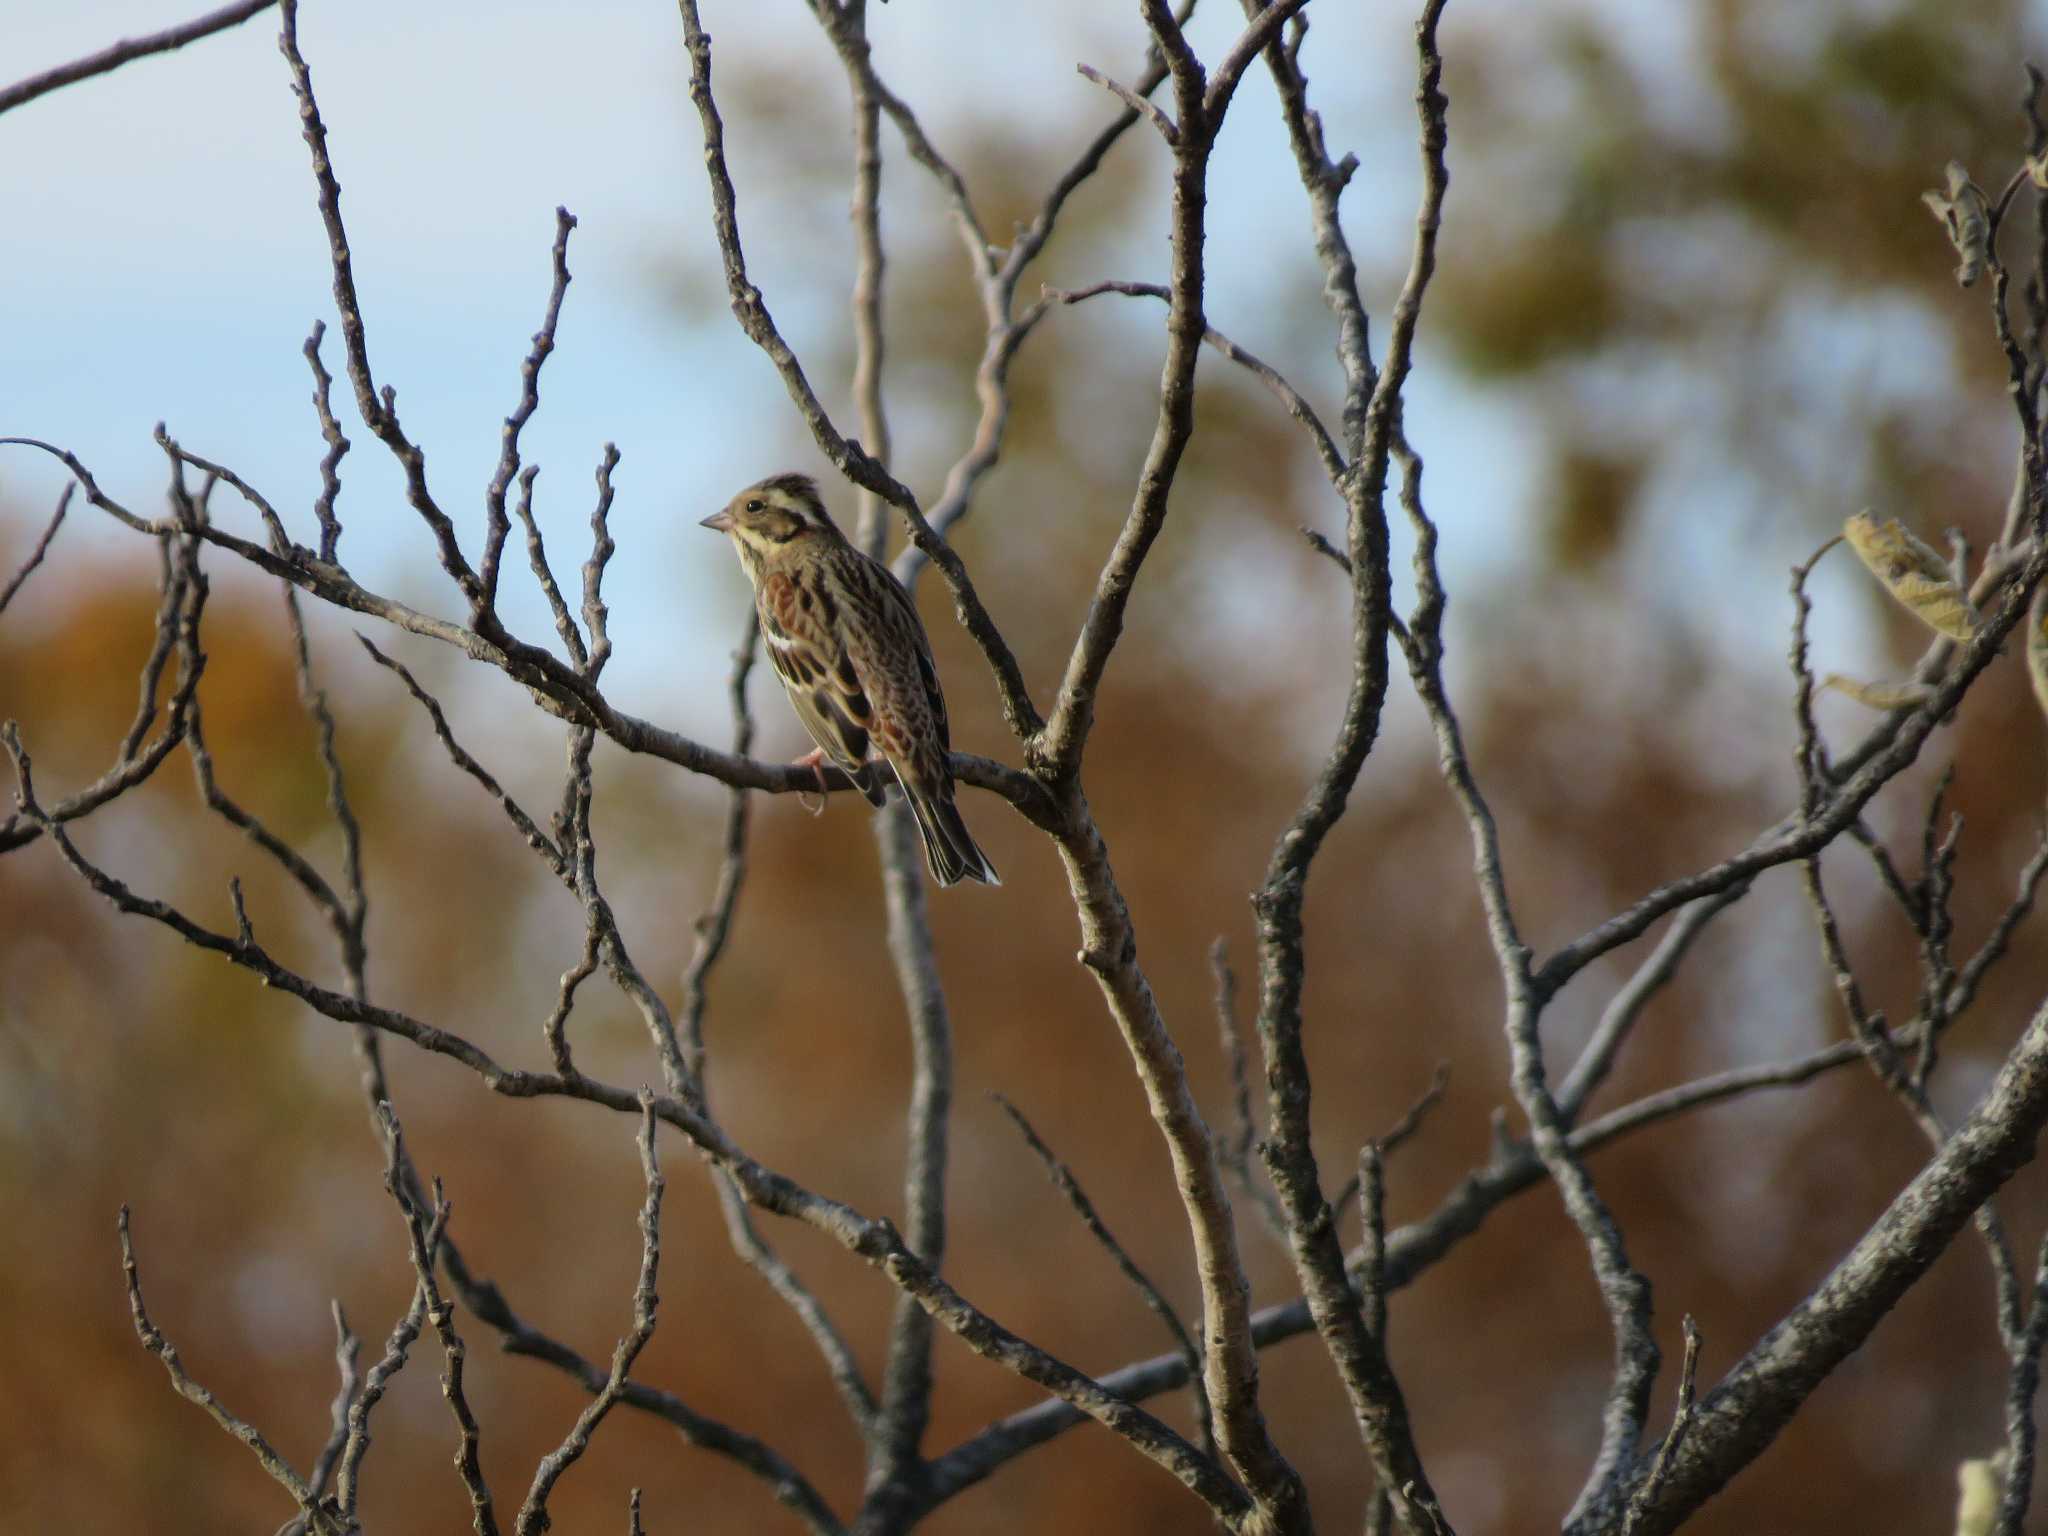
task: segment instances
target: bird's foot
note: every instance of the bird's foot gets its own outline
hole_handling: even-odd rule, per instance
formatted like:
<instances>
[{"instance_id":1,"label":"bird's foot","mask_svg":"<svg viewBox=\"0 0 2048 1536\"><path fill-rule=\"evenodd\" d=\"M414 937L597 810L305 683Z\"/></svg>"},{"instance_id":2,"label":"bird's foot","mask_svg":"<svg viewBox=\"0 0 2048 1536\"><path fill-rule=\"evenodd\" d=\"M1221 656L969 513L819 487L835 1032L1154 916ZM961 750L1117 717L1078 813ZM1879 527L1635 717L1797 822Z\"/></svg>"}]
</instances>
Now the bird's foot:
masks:
<instances>
[{"instance_id":1,"label":"bird's foot","mask_svg":"<svg viewBox=\"0 0 2048 1536\"><path fill-rule=\"evenodd\" d=\"M815 804L809 795L802 791L798 792L799 803L814 817L822 815L826 807L828 787L824 772L825 753L822 748L814 748L810 753L792 762L791 767L809 768L815 776L818 788Z\"/></svg>"}]
</instances>

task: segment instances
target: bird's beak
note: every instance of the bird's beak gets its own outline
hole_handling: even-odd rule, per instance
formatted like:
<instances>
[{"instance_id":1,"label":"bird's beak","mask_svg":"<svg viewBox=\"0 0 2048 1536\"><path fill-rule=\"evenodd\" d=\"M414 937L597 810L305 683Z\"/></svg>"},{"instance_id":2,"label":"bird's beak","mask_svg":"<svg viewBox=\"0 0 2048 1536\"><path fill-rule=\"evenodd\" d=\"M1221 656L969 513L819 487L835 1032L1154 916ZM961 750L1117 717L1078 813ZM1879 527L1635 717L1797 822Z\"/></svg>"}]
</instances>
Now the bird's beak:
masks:
<instances>
[{"instance_id":1,"label":"bird's beak","mask_svg":"<svg viewBox=\"0 0 2048 1536\"><path fill-rule=\"evenodd\" d=\"M719 532L729 532L734 524L729 511L722 510L701 520L699 526Z\"/></svg>"}]
</instances>

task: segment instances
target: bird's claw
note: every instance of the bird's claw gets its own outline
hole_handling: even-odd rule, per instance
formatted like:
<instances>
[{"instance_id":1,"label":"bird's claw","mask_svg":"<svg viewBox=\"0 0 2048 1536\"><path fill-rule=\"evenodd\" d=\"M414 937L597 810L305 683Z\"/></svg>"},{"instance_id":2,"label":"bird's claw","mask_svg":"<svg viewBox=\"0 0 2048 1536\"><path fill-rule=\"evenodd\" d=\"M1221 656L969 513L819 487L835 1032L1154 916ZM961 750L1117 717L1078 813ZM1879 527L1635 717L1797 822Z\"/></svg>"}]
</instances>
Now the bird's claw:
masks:
<instances>
[{"instance_id":1,"label":"bird's claw","mask_svg":"<svg viewBox=\"0 0 2048 1536\"><path fill-rule=\"evenodd\" d=\"M818 786L815 804L810 795L802 790L797 792L799 803L813 817L822 816L826 807L829 790L823 767L824 753L822 748L814 748L810 753L792 763L793 767L811 769Z\"/></svg>"}]
</instances>

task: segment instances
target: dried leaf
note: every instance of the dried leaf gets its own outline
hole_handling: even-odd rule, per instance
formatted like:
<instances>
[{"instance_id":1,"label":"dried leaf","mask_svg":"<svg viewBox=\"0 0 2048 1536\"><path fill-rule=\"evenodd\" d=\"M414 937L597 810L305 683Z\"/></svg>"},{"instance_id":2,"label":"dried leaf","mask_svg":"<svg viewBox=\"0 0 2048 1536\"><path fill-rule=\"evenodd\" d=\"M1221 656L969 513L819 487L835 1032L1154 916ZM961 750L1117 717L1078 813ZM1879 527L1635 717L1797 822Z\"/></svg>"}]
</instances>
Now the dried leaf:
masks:
<instances>
[{"instance_id":1,"label":"dried leaf","mask_svg":"<svg viewBox=\"0 0 2048 1536\"><path fill-rule=\"evenodd\" d=\"M2030 613L2027 633L2026 654L2028 668L2036 696L2044 715L2048 715L2048 587L2044 587L2035 596Z\"/></svg>"},{"instance_id":2,"label":"dried leaf","mask_svg":"<svg viewBox=\"0 0 2048 1536\"><path fill-rule=\"evenodd\" d=\"M1838 673L1829 673L1822 680L1820 687L1840 693L1872 709L1880 711L1916 707L1930 698L1935 690L1929 685L1913 681L1893 683L1865 683Z\"/></svg>"},{"instance_id":3,"label":"dried leaf","mask_svg":"<svg viewBox=\"0 0 2048 1536\"><path fill-rule=\"evenodd\" d=\"M1966 1460L1959 1465L1957 1472L1959 1496L1955 1519L1955 1536L1992 1536L2005 1484L2005 1457L2003 1452L1993 1458Z\"/></svg>"},{"instance_id":4,"label":"dried leaf","mask_svg":"<svg viewBox=\"0 0 2048 1536\"><path fill-rule=\"evenodd\" d=\"M1960 285L1968 287L1980 276L1989 257L1990 221L1988 200L1960 162L1951 160L1946 167L1947 195L1937 191L1923 192L1923 201L1943 224L1961 260L1955 274Z\"/></svg>"},{"instance_id":5,"label":"dried leaf","mask_svg":"<svg viewBox=\"0 0 2048 1536\"><path fill-rule=\"evenodd\" d=\"M1973 635L1979 619L1965 592L1959 587L1947 562L1939 554L1915 537L1896 518L1880 523L1865 511L1846 519L1843 533L1860 558L1897 601L1939 634L1965 641Z\"/></svg>"},{"instance_id":6,"label":"dried leaf","mask_svg":"<svg viewBox=\"0 0 2048 1536\"><path fill-rule=\"evenodd\" d=\"M2032 183L2037 189L2048 191L2048 149L2041 153L2030 157L2024 163L2027 174Z\"/></svg>"}]
</instances>

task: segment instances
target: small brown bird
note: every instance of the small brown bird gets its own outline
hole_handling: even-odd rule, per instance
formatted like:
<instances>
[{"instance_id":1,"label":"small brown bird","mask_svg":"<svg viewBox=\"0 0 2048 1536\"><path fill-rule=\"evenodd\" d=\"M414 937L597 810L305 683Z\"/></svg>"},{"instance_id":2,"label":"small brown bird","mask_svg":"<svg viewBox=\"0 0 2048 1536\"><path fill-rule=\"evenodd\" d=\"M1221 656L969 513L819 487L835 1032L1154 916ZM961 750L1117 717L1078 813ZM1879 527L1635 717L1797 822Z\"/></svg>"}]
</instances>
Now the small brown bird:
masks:
<instances>
[{"instance_id":1,"label":"small brown bird","mask_svg":"<svg viewBox=\"0 0 2048 1536\"><path fill-rule=\"evenodd\" d=\"M947 714L927 637L910 596L885 566L857 550L830 520L811 477L790 473L769 477L739 493L723 510L702 520L702 526L728 534L752 585L770 659L799 718L818 747L801 764L817 769L827 757L848 773L877 807L883 803L882 786L866 767L872 748L891 768L916 818L932 875L942 887L966 878L1000 885L996 870L972 839L955 805Z\"/></svg>"}]
</instances>

